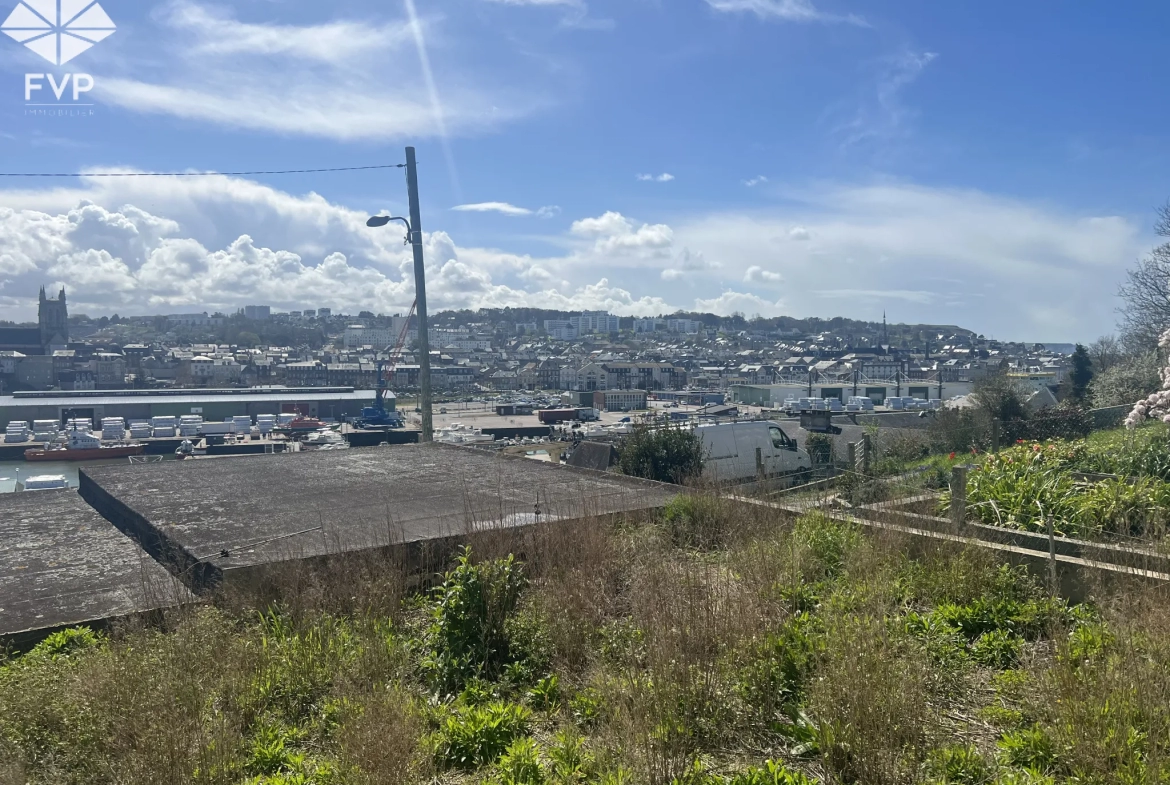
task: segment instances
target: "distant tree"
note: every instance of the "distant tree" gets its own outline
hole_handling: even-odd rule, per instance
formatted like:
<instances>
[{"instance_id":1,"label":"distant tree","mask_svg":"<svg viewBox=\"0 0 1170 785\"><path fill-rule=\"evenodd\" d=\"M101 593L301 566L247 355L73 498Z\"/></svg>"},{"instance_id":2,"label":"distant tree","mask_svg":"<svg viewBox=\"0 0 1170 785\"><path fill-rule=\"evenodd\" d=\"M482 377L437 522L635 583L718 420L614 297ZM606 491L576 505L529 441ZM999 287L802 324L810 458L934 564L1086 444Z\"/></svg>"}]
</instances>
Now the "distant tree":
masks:
<instances>
[{"instance_id":1,"label":"distant tree","mask_svg":"<svg viewBox=\"0 0 1170 785\"><path fill-rule=\"evenodd\" d=\"M1092 362L1087 348L1081 344L1077 344L1071 359L1072 368L1067 378L1067 394L1066 399L1078 404L1085 401L1089 385L1093 377Z\"/></svg>"},{"instance_id":2,"label":"distant tree","mask_svg":"<svg viewBox=\"0 0 1170 785\"><path fill-rule=\"evenodd\" d=\"M236 340L237 345L247 348L253 348L260 344L261 340L260 336L253 332L245 330L238 333Z\"/></svg>"},{"instance_id":3,"label":"distant tree","mask_svg":"<svg viewBox=\"0 0 1170 785\"><path fill-rule=\"evenodd\" d=\"M1161 383L1161 365L1157 350L1142 353L1127 355L1124 360L1095 375L1089 386L1089 399L1092 406L1099 408L1132 404L1158 390Z\"/></svg>"},{"instance_id":4,"label":"distant tree","mask_svg":"<svg viewBox=\"0 0 1170 785\"><path fill-rule=\"evenodd\" d=\"M693 430L674 427L654 429L640 425L625 441L620 450L618 465L624 474L657 481L681 484L701 473L703 462L702 441Z\"/></svg>"},{"instance_id":5,"label":"distant tree","mask_svg":"<svg viewBox=\"0 0 1170 785\"><path fill-rule=\"evenodd\" d=\"M1002 423L1026 418L1024 391L1017 382L1003 372L990 375L976 382L972 394L978 408L984 411L989 417Z\"/></svg>"},{"instance_id":6,"label":"distant tree","mask_svg":"<svg viewBox=\"0 0 1170 785\"><path fill-rule=\"evenodd\" d=\"M1157 347L1160 337L1170 326L1170 242L1165 242L1152 250L1133 270L1127 272L1127 281L1120 286L1119 295L1124 304L1121 309L1123 337L1128 348L1132 351L1150 351ZM1170 239L1170 202L1158 209L1155 230L1158 235Z\"/></svg>"},{"instance_id":7,"label":"distant tree","mask_svg":"<svg viewBox=\"0 0 1170 785\"><path fill-rule=\"evenodd\" d=\"M1121 361L1123 354L1121 343L1115 335L1106 335L1100 337L1087 348L1092 362L1092 370L1097 374L1107 371Z\"/></svg>"}]
</instances>

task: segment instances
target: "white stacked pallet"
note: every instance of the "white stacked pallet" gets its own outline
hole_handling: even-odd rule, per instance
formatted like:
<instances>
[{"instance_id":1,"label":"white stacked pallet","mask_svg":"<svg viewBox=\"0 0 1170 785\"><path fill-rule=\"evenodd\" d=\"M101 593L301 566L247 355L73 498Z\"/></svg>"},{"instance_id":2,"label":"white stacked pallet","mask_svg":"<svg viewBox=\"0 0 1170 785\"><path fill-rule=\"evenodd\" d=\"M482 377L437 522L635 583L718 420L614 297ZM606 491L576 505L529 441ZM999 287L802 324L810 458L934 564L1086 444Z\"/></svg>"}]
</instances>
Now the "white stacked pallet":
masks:
<instances>
[{"instance_id":1,"label":"white stacked pallet","mask_svg":"<svg viewBox=\"0 0 1170 785\"><path fill-rule=\"evenodd\" d=\"M198 415L183 415L180 419L178 435L185 438L190 438L198 435L203 422L202 416Z\"/></svg>"},{"instance_id":2,"label":"white stacked pallet","mask_svg":"<svg viewBox=\"0 0 1170 785\"><path fill-rule=\"evenodd\" d=\"M262 414L257 416L256 421L258 431L264 435L270 434L274 429L276 425L277 419L276 415L270 415Z\"/></svg>"},{"instance_id":3,"label":"white stacked pallet","mask_svg":"<svg viewBox=\"0 0 1170 785\"><path fill-rule=\"evenodd\" d=\"M92 420L88 418L75 418L67 420L66 429L67 431L76 430L88 433L92 432Z\"/></svg>"},{"instance_id":4,"label":"white stacked pallet","mask_svg":"<svg viewBox=\"0 0 1170 785\"><path fill-rule=\"evenodd\" d=\"M59 421L55 420L34 420L32 430L37 433L57 433L60 429Z\"/></svg>"},{"instance_id":5,"label":"white stacked pallet","mask_svg":"<svg viewBox=\"0 0 1170 785\"><path fill-rule=\"evenodd\" d=\"M103 440L110 441L120 441L125 439L126 433L125 421L121 418L103 418L101 422L101 431Z\"/></svg>"},{"instance_id":6,"label":"white stacked pallet","mask_svg":"<svg viewBox=\"0 0 1170 785\"><path fill-rule=\"evenodd\" d=\"M156 416L151 418L152 434L154 438L173 438L179 426L179 417L175 416Z\"/></svg>"},{"instance_id":7,"label":"white stacked pallet","mask_svg":"<svg viewBox=\"0 0 1170 785\"><path fill-rule=\"evenodd\" d=\"M131 438L136 439L140 439L151 438L152 434L152 429L149 422L143 421L131 421L129 425L129 433Z\"/></svg>"},{"instance_id":8,"label":"white stacked pallet","mask_svg":"<svg viewBox=\"0 0 1170 785\"><path fill-rule=\"evenodd\" d=\"M4 441L6 443L22 443L28 441L30 433L27 422L19 421L13 421L8 423L6 430Z\"/></svg>"}]
</instances>

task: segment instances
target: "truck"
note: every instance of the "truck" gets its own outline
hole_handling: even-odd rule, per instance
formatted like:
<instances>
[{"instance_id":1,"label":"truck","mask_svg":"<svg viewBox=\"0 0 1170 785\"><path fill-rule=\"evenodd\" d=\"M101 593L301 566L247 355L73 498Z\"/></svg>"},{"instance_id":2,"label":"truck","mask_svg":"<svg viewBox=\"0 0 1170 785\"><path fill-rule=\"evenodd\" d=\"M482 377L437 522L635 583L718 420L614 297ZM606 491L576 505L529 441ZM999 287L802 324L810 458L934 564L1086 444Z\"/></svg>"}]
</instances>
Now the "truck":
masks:
<instances>
[{"instance_id":1,"label":"truck","mask_svg":"<svg viewBox=\"0 0 1170 785\"><path fill-rule=\"evenodd\" d=\"M546 409L538 412L539 421L543 424L552 425L581 419L581 409L577 408L563 408L561 409Z\"/></svg>"},{"instance_id":2,"label":"truck","mask_svg":"<svg viewBox=\"0 0 1170 785\"><path fill-rule=\"evenodd\" d=\"M811 470L812 462L808 452L798 447L796 442L784 432L778 423L769 421L750 421L696 426L695 433L700 437L704 458L702 478L721 483L742 483L760 480L793 479L800 477Z\"/></svg>"}]
</instances>

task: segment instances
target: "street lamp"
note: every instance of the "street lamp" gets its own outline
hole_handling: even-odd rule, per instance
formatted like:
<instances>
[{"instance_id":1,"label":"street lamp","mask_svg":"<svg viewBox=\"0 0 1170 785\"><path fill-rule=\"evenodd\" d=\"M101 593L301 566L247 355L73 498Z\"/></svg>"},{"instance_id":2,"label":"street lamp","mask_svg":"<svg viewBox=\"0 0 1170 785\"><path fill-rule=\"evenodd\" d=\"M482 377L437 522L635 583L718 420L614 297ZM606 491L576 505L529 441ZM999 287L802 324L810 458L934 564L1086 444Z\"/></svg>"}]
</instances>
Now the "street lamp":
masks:
<instances>
[{"instance_id":1,"label":"street lamp","mask_svg":"<svg viewBox=\"0 0 1170 785\"><path fill-rule=\"evenodd\" d=\"M430 442L433 438L432 404L429 349L428 313L426 299L425 274L415 148L406 147L406 169L410 214L410 218L391 216L373 216L366 222L369 228L381 228L393 221L404 223L408 233L406 240L413 248L420 362L420 376L422 420L422 442Z\"/></svg>"}]
</instances>

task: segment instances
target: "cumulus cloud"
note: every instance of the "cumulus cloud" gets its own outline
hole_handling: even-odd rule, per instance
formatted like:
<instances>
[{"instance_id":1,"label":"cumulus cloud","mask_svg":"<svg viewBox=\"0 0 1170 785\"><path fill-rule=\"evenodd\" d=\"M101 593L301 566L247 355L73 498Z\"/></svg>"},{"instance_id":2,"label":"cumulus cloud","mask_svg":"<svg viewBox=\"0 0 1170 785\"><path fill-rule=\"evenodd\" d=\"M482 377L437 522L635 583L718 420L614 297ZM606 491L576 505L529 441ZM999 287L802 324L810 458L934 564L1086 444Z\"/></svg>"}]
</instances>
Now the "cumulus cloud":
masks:
<instances>
[{"instance_id":1,"label":"cumulus cloud","mask_svg":"<svg viewBox=\"0 0 1170 785\"><path fill-rule=\"evenodd\" d=\"M712 299L696 299L696 308L701 311L726 316L738 313L745 314L750 316L758 314L765 317L772 317L784 314L784 304L782 300L771 302L754 294L737 292L729 290Z\"/></svg>"},{"instance_id":2,"label":"cumulus cloud","mask_svg":"<svg viewBox=\"0 0 1170 785\"><path fill-rule=\"evenodd\" d=\"M889 184L825 187L787 194L783 206L681 216L664 223L642 222L615 211L576 220L564 234L508 240L512 248L487 247L447 233L434 218L424 238L430 297L435 309L518 306L609 310L624 315L648 315L682 309L803 316L879 318L884 308L897 320L961 325L996 337L1046 341L1087 341L1112 328L1114 302L1110 297L1127 267L1154 244L1130 217L1084 214L975 191ZM283 310L328 306L340 311L403 312L413 299L413 263L400 232L365 228L370 205L355 209L311 193L296 196L252 181L218 176L191 178L83 178L76 187L0 191L0 306L6 319L33 319L38 287L67 285L73 307L81 313L163 313L233 309L259 301ZM783 302L767 295L783 280Z\"/></svg>"},{"instance_id":3,"label":"cumulus cloud","mask_svg":"<svg viewBox=\"0 0 1170 785\"><path fill-rule=\"evenodd\" d=\"M671 173L662 173L657 175L649 174L639 174L635 176L637 180L645 182L656 182L663 183L673 181L675 178Z\"/></svg>"},{"instance_id":4,"label":"cumulus cloud","mask_svg":"<svg viewBox=\"0 0 1170 785\"><path fill-rule=\"evenodd\" d=\"M644 224L636 228L634 223L620 213L610 211L599 217L582 219L572 223L571 232L578 237L594 239L594 249L598 252L606 255L621 252L627 252L643 255L663 255L673 244L673 232L670 226L662 224Z\"/></svg>"},{"instance_id":5,"label":"cumulus cloud","mask_svg":"<svg viewBox=\"0 0 1170 785\"><path fill-rule=\"evenodd\" d=\"M783 280L783 276L773 271L767 270L757 265L752 265L746 270L744 276L744 281L748 283L767 284L776 283Z\"/></svg>"}]
</instances>

